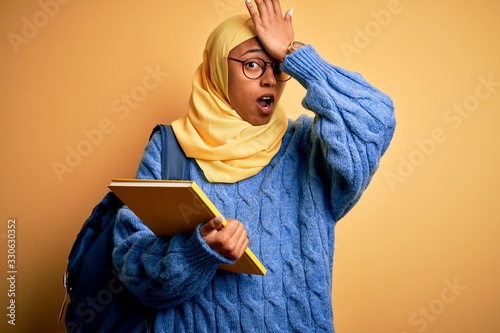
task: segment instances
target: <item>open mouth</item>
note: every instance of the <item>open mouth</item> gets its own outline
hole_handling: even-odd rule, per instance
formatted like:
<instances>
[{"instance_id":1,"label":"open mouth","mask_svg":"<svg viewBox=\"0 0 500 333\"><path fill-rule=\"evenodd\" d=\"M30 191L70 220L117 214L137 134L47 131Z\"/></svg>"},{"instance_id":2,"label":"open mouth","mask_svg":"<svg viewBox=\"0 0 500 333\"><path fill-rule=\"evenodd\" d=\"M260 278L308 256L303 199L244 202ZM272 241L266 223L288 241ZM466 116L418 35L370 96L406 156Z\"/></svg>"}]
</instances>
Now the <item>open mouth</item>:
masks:
<instances>
[{"instance_id":1,"label":"open mouth","mask_svg":"<svg viewBox=\"0 0 500 333\"><path fill-rule=\"evenodd\" d=\"M263 96L257 100L257 103L262 111L266 113L270 112L272 111L272 107L274 103L274 96L268 95L264 96Z\"/></svg>"}]
</instances>

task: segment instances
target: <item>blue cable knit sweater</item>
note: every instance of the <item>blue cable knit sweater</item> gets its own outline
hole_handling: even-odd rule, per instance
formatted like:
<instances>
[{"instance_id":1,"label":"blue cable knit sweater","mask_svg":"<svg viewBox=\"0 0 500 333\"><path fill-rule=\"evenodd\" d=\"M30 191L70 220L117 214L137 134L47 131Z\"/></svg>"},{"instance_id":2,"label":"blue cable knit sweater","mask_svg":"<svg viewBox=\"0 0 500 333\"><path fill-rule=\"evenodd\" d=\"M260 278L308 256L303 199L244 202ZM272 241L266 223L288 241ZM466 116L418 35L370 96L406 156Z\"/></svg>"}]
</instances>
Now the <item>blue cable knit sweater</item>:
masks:
<instances>
[{"instance_id":1,"label":"blue cable knit sweater","mask_svg":"<svg viewBox=\"0 0 500 333\"><path fill-rule=\"evenodd\" d=\"M219 264L232 263L212 250L201 238L198 230L190 235L177 235L170 239L158 238L126 207L119 211L115 232L114 264L121 278L128 287L144 304L157 310L155 332L334 332L331 297L335 223L353 207L369 183L392 137L395 125L392 101L389 97L370 85L359 75L331 65L322 59L311 46L306 46L286 57L282 69L289 73L308 90L302 105L316 114L315 119L301 115L296 121L290 121L279 152L261 172L254 176L233 184L209 183L196 163L191 164L191 176L207 194L225 217L238 219L245 224L250 240L250 247L267 269L267 275L263 276L230 273L216 270ZM155 135L146 148L136 177L160 179L160 139Z\"/></svg>"}]
</instances>

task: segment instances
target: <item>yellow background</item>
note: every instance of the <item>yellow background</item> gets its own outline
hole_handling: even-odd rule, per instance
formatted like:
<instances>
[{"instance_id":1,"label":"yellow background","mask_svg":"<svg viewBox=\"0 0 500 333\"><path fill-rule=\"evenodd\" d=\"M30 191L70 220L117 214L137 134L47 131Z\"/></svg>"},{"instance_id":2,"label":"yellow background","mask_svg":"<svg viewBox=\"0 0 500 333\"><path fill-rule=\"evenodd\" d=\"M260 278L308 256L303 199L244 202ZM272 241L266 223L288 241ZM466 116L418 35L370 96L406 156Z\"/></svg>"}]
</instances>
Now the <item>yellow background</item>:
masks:
<instances>
[{"instance_id":1,"label":"yellow background","mask_svg":"<svg viewBox=\"0 0 500 333\"><path fill-rule=\"evenodd\" d=\"M299 1L282 1L285 8L295 7L294 24L297 39L313 44L323 57L332 63L363 74L367 80L394 98L398 123L395 137L372 183L357 206L338 224L333 294L336 326L338 333L449 333L494 333L500 331L500 273L499 150L500 64L500 1L445 0ZM229 16L246 11L242 0L178 1L153 0L139 1L18 0L1 2L0 7L0 97L1 188L0 195L0 332L64 332L64 327L56 322L64 294L61 278L72 243L84 220L104 194L110 177L132 177L154 124L170 122L185 111L192 74L200 61L205 39L212 28ZM17 230L16 327L7 325L7 219L16 218ZM305 112L299 105L305 91L294 81L283 96L292 119ZM85 155L66 159L71 148ZM156 81L148 77L150 71L157 71ZM54 165L67 167L54 171Z\"/></svg>"}]
</instances>

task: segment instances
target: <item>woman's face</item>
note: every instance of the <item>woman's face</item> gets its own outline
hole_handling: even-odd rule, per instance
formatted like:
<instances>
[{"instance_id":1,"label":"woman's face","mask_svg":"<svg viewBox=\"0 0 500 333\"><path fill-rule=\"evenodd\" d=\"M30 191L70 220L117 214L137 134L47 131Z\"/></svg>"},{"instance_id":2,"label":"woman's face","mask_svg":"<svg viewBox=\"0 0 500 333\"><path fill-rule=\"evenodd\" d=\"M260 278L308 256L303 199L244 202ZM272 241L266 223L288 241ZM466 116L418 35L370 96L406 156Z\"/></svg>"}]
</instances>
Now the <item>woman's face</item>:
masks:
<instances>
[{"instance_id":1,"label":"woman's face","mask_svg":"<svg viewBox=\"0 0 500 333\"><path fill-rule=\"evenodd\" d=\"M257 79L250 79L245 76L242 70L242 63L228 59L228 89L229 99L232 106L238 113L242 119L255 126L267 124L269 121L283 92L285 86L285 82L277 81L273 73L273 69L268 65L263 76ZM267 62L277 62L277 60L271 57L265 50L256 37L239 44L229 53L229 57L241 60L246 60L250 58L260 58Z\"/></svg>"}]
</instances>

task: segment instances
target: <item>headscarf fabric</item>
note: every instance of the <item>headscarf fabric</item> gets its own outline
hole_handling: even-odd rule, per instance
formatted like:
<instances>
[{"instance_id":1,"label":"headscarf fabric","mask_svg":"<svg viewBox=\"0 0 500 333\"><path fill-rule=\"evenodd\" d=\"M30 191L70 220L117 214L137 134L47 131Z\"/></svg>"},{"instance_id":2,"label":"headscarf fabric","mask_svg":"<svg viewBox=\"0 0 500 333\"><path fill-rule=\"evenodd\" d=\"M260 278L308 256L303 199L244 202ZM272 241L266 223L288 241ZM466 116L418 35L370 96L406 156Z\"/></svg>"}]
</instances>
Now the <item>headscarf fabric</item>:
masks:
<instances>
[{"instance_id":1,"label":"headscarf fabric","mask_svg":"<svg viewBox=\"0 0 500 333\"><path fill-rule=\"evenodd\" d=\"M207 178L210 182L233 183L251 177L263 169L276 154L280 148L282 139L287 127L287 117L284 109L279 102L270 120L266 125L255 126L243 120L229 102L228 87L228 67L227 58L230 51L243 42L257 36L252 19L247 15L239 15L228 19L219 25L209 36L203 55L203 62L197 69L193 79L192 90L187 113L172 123L172 127L181 146L187 156L195 159Z\"/></svg>"}]
</instances>

